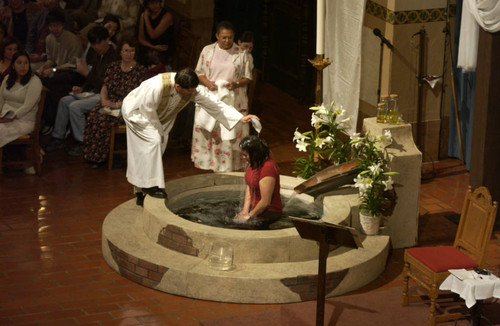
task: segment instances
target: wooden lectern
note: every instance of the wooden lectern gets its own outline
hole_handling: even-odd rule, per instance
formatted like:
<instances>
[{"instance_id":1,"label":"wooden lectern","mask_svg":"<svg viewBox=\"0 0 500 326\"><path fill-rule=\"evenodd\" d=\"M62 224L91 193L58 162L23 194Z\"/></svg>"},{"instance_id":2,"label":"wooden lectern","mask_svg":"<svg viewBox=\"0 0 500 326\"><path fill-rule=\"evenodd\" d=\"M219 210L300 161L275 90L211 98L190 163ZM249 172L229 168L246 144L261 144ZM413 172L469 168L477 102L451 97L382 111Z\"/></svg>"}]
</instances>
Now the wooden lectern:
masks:
<instances>
[{"instance_id":1,"label":"wooden lectern","mask_svg":"<svg viewBox=\"0 0 500 326\"><path fill-rule=\"evenodd\" d=\"M326 264L330 245L342 246L356 249L362 246L356 230L352 228L336 224L332 224L321 221L316 221L290 217L301 238L317 241L319 244L318 271L317 296L316 326L324 326L325 285L326 279Z\"/></svg>"}]
</instances>

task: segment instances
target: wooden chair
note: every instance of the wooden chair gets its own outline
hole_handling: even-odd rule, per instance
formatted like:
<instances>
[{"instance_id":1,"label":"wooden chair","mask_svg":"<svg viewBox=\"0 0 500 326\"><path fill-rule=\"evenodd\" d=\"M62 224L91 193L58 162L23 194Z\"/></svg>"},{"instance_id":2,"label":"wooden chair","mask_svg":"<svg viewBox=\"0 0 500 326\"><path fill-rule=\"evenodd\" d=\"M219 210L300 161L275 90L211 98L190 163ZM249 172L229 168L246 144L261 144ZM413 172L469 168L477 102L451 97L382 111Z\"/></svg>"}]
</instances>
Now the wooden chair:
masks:
<instances>
[{"instance_id":1,"label":"wooden chair","mask_svg":"<svg viewBox=\"0 0 500 326\"><path fill-rule=\"evenodd\" d=\"M470 269L477 266L483 267L487 248L492 232L498 205L496 201L492 203L491 195L486 187L479 187L473 192L469 186L464 203L458 228L453 246L421 247L412 248L405 250L404 259L404 280L402 294L402 305L405 306L419 297L415 296L408 297L408 287L410 278L428 291L430 302L430 313L428 319L428 325L433 326L437 323L459 318L461 313L436 314L436 301L439 294L439 286L449 274L448 269Z\"/></svg>"},{"instance_id":2,"label":"wooden chair","mask_svg":"<svg viewBox=\"0 0 500 326\"><path fill-rule=\"evenodd\" d=\"M42 116L46 92L42 90L38 106L37 113L35 123L34 130L29 134L22 136L6 145L2 148L0 148L0 171L2 170L2 166L23 165L34 165L37 175L41 176L41 161L40 132L41 118ZM6 146L10 147L15 145L17 146L21 145L26 147L26 156L24 160L15 160L4 162L2 162L3 158L3 150Z\"/></svg>"},{"instance_id":3,"label":"wooden chair","mask_svg":"<svg viewBox=\"0 0 500 326\"><path fill-rule=\"evenodd\" d=\"M115 126L111 128L110 143L108 161L108 170L112 170L113 166L114 155L117 154L125 154L127 153L127 149L117 149L116 146L115 142L116 138L116 135L121 134L126 134L126 125L118 125L120 126Z\"/></svg>"}]
</instances>

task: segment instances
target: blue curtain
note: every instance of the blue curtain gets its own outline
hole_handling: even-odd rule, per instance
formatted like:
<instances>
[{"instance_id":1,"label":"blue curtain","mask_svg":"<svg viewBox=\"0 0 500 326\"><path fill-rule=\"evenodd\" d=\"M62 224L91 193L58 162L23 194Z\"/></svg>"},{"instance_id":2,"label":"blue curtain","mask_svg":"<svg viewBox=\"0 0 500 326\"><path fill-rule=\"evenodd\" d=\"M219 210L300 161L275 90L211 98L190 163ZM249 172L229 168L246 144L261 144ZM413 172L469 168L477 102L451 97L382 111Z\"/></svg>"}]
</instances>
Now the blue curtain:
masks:
<instances>
[{"instance_id":1,"label":"blue curtain","mask_svg":"<svg viewBox=\"0 0 500 326\"><path fill-rule=\"evenodd\" d=\"M473 116L474 100L476 80L476 72L463 72L457 66L458 47L460 35L460 31L462 8L463 0L457 0L456 5L456 15L455 36L453 42L453 73L455 88L458 114L460 130L462 138L462 144L464 155L462 159L465 163L468 171L470 168L471 148L472 138ZM448 146L448 156L451 157L461 158L461 153L457 129L455 108L453 100L453 94L451 94L452 98L451 102L450 113L449 139Z\"/></svg>"}]
</instances>

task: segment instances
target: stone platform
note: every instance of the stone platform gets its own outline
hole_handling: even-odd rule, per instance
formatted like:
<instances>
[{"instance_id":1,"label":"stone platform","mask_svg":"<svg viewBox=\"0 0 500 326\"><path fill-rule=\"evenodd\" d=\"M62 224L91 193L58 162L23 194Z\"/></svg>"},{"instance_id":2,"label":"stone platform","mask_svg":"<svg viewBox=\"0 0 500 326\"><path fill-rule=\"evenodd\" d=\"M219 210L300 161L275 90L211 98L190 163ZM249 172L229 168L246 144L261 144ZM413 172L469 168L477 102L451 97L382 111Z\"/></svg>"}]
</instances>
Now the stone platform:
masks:
<instances>
[{"instance_id":1,"label":"stone platform","mask_svg":"<svg viewBox=\"0 0 500 326\"><path fill-rule=\"evenodd\" d=\"M102 244L104 258L111 267L123 276L142 285L173 294L200 299L241 303L284 303L314 300L316 295L318 264L317 258L319 249L315 242L301 239L295 228L259 231L226 229L213 227L184 220L168 210L163 200L146 197L143 208L135 205L135 199L125 202L110 212L103 223ZM327 297L343 294L368 284L382 273L387 259L390 241L388 235L368 236L358 235L363 247L358 249L337 248L331 250L327 263L327 276L326 289ZM237 173L214 174L210 173L174 180L167 183L166 189L172 202L194 191L231 191L242 187L243 174ZM356 191L343 189L321 199L325 215L323 219L333 223L350 225L357 217L352 214L357 198ZM229 271L220 271L209 268L207 257L210 244L215 241L230 242L234 248L234 268ZM291 196L292 190L300 181L295 178L281 176L282 195Z\"/></svg>"}]
</instances>

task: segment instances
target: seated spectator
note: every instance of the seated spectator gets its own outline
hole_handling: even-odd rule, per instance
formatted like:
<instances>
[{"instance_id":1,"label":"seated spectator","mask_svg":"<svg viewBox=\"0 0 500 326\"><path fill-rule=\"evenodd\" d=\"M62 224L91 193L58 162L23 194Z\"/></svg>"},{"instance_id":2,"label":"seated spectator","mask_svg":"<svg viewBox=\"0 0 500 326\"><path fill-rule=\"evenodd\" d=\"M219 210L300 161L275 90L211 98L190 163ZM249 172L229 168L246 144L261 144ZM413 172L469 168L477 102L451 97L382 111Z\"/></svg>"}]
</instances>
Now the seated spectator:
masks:
<instances>
[{"instance_id":1,"label":"seated spectator","mask_svg":"<svg viewBox=\"0 0 500 326\"><path fill-rule=\"evenodd\" d=\"M77 66L77 71L81 74L86 77L83 85L76 85L72 87L72 94L64 97L59 101L54 129L51 135L51 138L45 147L46 152L64 148L66 132L69 124L76 143L68 153L73 156L80 156L82 153L81 146L85 125L85 114L93 108L100 100L100 93L104 80L104 76L106 69L109 64L117 59L116 51L109 45L109 35L107 30L101 26L97 26L89 31L88 36L91 48L86 56L86 60L79 59Z\"/></svg>"},{"instance_id":2,"label":"seated spectator","mask_svg":"<svg viewBox=\"0 0 500 326\"><path fill-rule=\"evenodd\" d=\"M117 35L120 31L120 21L117 16L110 14L106 14L103 19L102 22L98 23L94 22L89 24L79 32L80 37L82 41L87 47L86 53L89 47L87 36L89 30L94 27L98 26L102 26L107 29L110 36L110 45L116 49L116 41Z\"/></svg>"},{"instance_id":3,"label":"seated spectator","mask_svg":"<svg viewBox=\"0 0 500 326\"><path fill-rule=\"evenodd\" d=\"M92 168L98 168L107 158L109 150L110 134L111 128L120 124L124 124L123 118L119 114L122 102L126 95L141 84L147 77L148 72L146 67L136 62L135 57L138 44L136 40L132 38L126 38L121 41L120 50L121 60L112 63L107 68L103 86L101 90L100 102L89 112L86 123L83 141L83 147L84 159L89 162Z\"/></svg>"},{"instance_id":4,"label":"seated spectator","mask_svg":"<svg viewBox=\"0 0 500 326\"><path fill-rule=\"evenodd\" d=\"M141 44L139 54L140 61L148 66L160 64L160 62L164 65L170 65L174 49L174 43L175 37L174 33L173 18L172 14L162 7L160 0L144 0L144 7L146 8L140 17L138 39Z\"/></svg>"},{"instance_id":5,"label":"seated spectator","mask_svg":"<svg viewBox=\"0 0 500 326\"><path fill-rule=\"evenodd\" d=\"M48 25L46 18L49 12L55 10L63 14L65 18L65 29L72 32L74 28L74 22L67 12L62 9L59 4L59 0L42 0L43 9L35 15L29 27L26 45L26 50L30 55L30 59L32 63L40 63L34 66L39 67L43 59L43 53L45 50L45 42L46 38L49 33Z\"/></svg>"},{"instance_id":6,"label":"seated spectator","mask_svg":"<svg viewBox=\"0 0 500 326\"><path fill-rule=\"evenodd\" d=\"M58 11L51 11L47 16L46 20L49 28L49 34L46 38L46 51L47 61L38 69L37 74L41 77L47 77L54 74L54 69L67 67L71 64L76 69L76 60L80 58L83 52L82 44L76 35L64 29L65 17Z\"/></svg>"},{"instance_id":7,"label":"seated spectator","mask_svg":"<svg viewBox=\"0 0 500 326\"><path fill-rule=\"evenodd\" d=\"M77 7L73 10L69 10L71 16L74 20L76 25L76 30L80 30L98 18L97 13L100 6L100 0L82 0ZM66 7L65 9L67 10L70 8Z\"/></svg>"},{"instance_id":8,"label":"seated spectator","mask_svg":"<svg viewBox=\"0 0 500 326\"><path fill-rule=\"evenodd\" d=\"M76 35L64 29L64 16L58 11L55 10L48 13L46 20L49 28L49 34L46 38L46 52L47 61L37 70L37 74L41 79L43 84L49 91L46 96L43 115L43 121L42 134L48 134L55 122L57 105L60 99L71 90L71 85L75 85L81 80L81 76L77 73L71 70L71 68L75 69L77 60L82 56L83 49L80 41Z\"/></svg>"},{"instance_id":9,"label":"seated spectator","mask_svg":"<svg viewBox=\"0 0 500 326\"><path fill-rule=\"evenodd\" d=\"M9 74L12 66L12 59L14 55L18 50L19 47L18 42L15 38L11 37L6 37L0 45L0 82Z\"/></svg>"},{"instance_id":10,"label":"seated spectator","mask_svg":"<svg viewBox=\"0 0 500 326\"><path fill-rule=\"evenodd\" d=\"M16 52L12 59L12 67L11 72L8 76L2 83L0 87L0 148L16 139L33 131L35 123L38 105L42 88L41 82L37 76L33 75L30 65L29 56L26 52ZM29 167L24 171L29 174L34 174L34 167Z\"/></svg>"},{"instance_id":11,"label":"seated spectator","mask_svg":"<svg viewBox=\"0 0 500 326\"><path fill-rule=\"evenodd\" d=\"M5 35L11 35L18 39L21 46L24 47L26 44L28 32L28 28L33 20L35 14L39 12L42 8L39 4L33 2L22 0L9 0L7 6L0 9L0 21L6 26Z\"/></svg>"},{"instance_id":12,"label":"seated spectator","mask_svg":"<svg viewBox=\"0 0 500 326\"><path fill-rule=\"evenodd\" d=\"M135 35L135 26L137 22L139 11L140 1L136 0L103 0L100 8L98 11L98 17L103 18L107 14L112 14L118 16L120 20L121 28L123 34L131 36Z\"/></svg>"}]
</instances>

